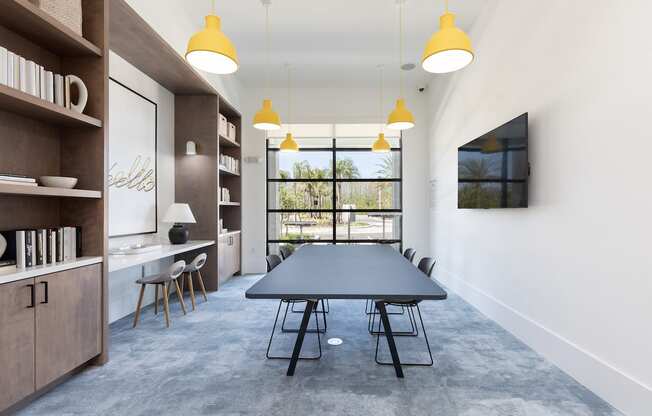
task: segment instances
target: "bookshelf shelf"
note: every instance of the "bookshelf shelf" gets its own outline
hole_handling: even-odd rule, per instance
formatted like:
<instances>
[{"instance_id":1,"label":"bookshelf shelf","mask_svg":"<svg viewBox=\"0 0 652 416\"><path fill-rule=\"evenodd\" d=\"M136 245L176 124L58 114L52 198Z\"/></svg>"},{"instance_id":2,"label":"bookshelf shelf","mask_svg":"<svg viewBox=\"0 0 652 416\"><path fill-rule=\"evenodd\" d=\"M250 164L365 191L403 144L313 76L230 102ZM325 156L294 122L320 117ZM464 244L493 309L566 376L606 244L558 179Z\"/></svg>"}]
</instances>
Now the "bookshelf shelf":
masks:
<instances>
[{"instance_id":1,"label":"bookshelf shelf","mask_svg":"<svg viewBox=\"0 0 652 416\"><path fill-rule=\"evenodd\" d=\"M77 126L102 127L102 121L84 114L77 113L61 106L57 105L10 87L0 85L0 111L8 111L32 118L64 126Z\"/></svg>"},{"instance_id":2,"label":"bookshelf shelf","mask_svg":"<svg viewBox=\"0 0 652 416\"><path fill-rule=\"evenodd\" d=\"M0 184L0 194L11 195L41 196L50 197L61 197L84 198L91 198L98 199L102 197L102 192L89 190L57 188L40 186L11 185L9 184Z\"/></svg>"},{"instance_id":3,"label":"bookshelf shelf","mask_svg":"<svg viewBox=\"0 0 652 416\"><path fill-rule=\"evenodd\" d=\"M4 0L2 6L2 13L0 13L0 24L12 30L35 43L49 50L62 56L102 56L102 49L76 33L49 15L27 0Z\"/></svg>"},{"instance_id":4,"label":"bookshelf shelf","mask_svg":"<svg viewBox=\"0 0 652 416\"><path fill-rule=\"evenodd\" d=\"M67 261L45 265L41 265L19 269L15 267L8 267L0 269L0 284L8 283L16 281L40 276L99 263L102 263L104 257L98 256L86 256Z\"/></svg>"},{"instance_id":5,"label":"bookshelf shelf","mask_svg":"<svg viewBox=\"0 0 652 416\"><path fill-rule=\"evenodd\" d=\"M223 174L230 176L240 176L240 174L229 170L222 166L220 166L219 169L220 173Z\"/></svg>"},{"instance_id":6,"label":"bookshelf shelf","mask_svg":"<svg viewBox=\"0 0 652 416\"><path fill-rule=\"evenodd\" d=\"M219 136L219 142L221 146L228 147L240 147L240 144L225 137L221 135L217 135Z\"/></svg>"},{"instance_id":7,"label":"bookshelf shelf","mask_svg":"<svg viewBox=\"0 0 652 416\"><path fill-rule=\"evenodd\" d=\"M241 205L240 202L220 202L219 205L222 206L235 206L239 207Z\"/></svg>"}]
</instances>

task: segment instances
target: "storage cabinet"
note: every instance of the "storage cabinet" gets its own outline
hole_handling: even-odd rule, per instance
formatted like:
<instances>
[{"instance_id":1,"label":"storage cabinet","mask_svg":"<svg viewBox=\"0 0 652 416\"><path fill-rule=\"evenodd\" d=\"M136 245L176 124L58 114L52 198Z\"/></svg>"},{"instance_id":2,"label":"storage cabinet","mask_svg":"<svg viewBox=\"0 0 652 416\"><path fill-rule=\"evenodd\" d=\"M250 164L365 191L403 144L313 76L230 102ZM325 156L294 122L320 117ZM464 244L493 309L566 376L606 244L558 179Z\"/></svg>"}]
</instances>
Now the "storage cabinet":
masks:
<instances>
[{"instance_id":1,"label":"storage cabinet","mask_svg":"<svg viewBox=\"0 0 652 416\"><path fill-rule=\"evenodd\" d=\"M102 309L101 263L77 268L0 285L0 369L0 412L18 401L99 355L102 350Z\"/></svg>"},{"instance_id":2,"label":"storage cabinet","mask_svg":"<svg viewBox=\"0 0 652 416\"><path fill-rule=\"evenodd\" d=\"M34 279L28 279L0 285L0 411L6 408L35 391L34 380L34 342L35 338L34 325L34 305L33 301Z\"/></svg>"},{"instance_id":3,"label":"storage cabinet","mask_svg":"<svg viewBox=\"0 0 652 416\"><path fill-rule=\"evenodd\" d=\"M240 232L234 232L219 236L218 247L218 270L220 281L222 281L231 277L240 271L240 246Z\"/></svg>"},{"instance_id":4,"label":"storage cabinet","mask_svg":"<svg viewBox=\"0 0 652 416\"><path fill-rule=\"evenodd\" d=\"M36 282L37 305L36 310L36 389L41 388L73 369L83 364L101 352L101 282L100 264L37 277Z\"/></svg>"}]
</instances>

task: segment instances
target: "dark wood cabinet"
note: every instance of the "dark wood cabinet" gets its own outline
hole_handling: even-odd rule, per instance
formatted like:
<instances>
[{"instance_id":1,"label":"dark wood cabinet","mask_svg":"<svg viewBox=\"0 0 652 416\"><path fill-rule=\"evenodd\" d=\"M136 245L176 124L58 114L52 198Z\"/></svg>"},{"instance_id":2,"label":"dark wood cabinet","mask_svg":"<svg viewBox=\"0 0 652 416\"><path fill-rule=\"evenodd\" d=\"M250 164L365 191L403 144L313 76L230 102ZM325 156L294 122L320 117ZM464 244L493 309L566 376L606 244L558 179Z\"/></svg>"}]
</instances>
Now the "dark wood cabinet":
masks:
<instances>
[{"instance_id":1,"label":"dark wood cabinet","mask_svg":"<svg viewBox=\"0 0 652 416\"><path fill-rule=\"evenodd\" d=\"M100 264L43 276L36 278L36 335L35 362L36 366L35 383L38 390L101 353L101 268Z\"/></svg>"},{"instance_id":2,"label":"dark wood cabinet","mask_svg":"<svg viewBox=\"0 0 652 416\"><path fill-rule=\"evenodd\" d=\"M35 367L34 362L34 342L35 336L34 327L35 311L32 301L32 290L34 290L34 278L0 285L0 411L6 408L35 391L34 382Z\"/></svg>"},{"instance_id":3,"label":"dark wood cabinet","mask_svg":"<svg viewBox=\"0 0 652 416\"><path fill-rule=\"evenodd\" d=\"M0 285L0 412L101 354L102 350L102 264L100 263Z\"/></svg>"}]
</instances>

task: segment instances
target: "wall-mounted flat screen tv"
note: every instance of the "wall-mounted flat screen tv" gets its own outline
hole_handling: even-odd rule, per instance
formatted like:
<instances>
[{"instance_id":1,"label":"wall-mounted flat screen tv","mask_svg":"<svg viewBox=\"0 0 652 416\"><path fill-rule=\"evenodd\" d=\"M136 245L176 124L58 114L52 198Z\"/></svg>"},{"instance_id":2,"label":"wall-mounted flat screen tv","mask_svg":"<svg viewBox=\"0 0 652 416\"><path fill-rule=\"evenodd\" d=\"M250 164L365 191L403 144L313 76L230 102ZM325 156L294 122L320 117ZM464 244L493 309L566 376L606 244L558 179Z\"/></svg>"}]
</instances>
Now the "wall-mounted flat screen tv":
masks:
<instances>
[{"instance_id":1,"label":"wall-mounted flat screen tv","mask_svg":"<svg viewBox=\"0 0 652 416\"><path fill-rule=\"evenodd\" d=\"M528 114L526 113L458 148L458 208L526 208L528 204L528 178L529 174L528 151Z\"/></svg>"}]
</instances>

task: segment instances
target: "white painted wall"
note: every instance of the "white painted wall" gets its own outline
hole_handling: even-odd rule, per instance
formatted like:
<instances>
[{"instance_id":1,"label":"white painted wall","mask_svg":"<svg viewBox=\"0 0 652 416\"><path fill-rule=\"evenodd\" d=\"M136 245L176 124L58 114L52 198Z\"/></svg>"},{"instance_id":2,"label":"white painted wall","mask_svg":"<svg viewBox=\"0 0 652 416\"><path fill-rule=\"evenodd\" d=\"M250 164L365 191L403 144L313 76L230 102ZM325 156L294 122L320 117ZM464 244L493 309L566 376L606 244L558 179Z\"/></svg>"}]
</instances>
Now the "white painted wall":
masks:
<instances>
[{"instance_id":1,"label":"white painted wall","mask_svg":"<svg viewBox=\"0 0 652 416\"><path fill-rule=\"evenodd\" d=\"M254 156L262 158L263 162L259 164L243 163L243 273L260 273L265 271L266 236L265 219L266 213L265 133L251 127L251 119L262 103L263 93L261 89L248 89L244 91L243 114L243 157ZM423 191L427 185L427 148L426 97L425 93L417 93L416 88L406 94L407 102L416 119L416 127L404 133L403 201L404 219L403 227L404 247L415 247L419 255L427 252L429 243L427 232L428 227L427 194ZM292 123L378 123L378 90L374 88L299 88L292 91ZM287 90L283 88L270 89L270 96L283 121L287 113ZM394 99L389 97L385 105L385 113L389 115ZM387 89L385 96L392 97L398 93L393 89ZM373 67L369 73L375 74Z\"/></svg>"},{"instance_id":2,"label":"white painted wall","mask_svg":"<svg viewBox=\"0 0 652 416\"><path fill-rule=\"evenodd\" d=\"M649 236L652 231L649 156L652 152L650 136L650 97L652 89L652 56L649 52L651 2L640 0L617 2L608 0L578 1L492 0L472 31L478 59L468 68L451 77L439 77L430 87L430 178L436 181L434 206L430 211L431 250L438 260L437 277L484 312L606 400L630 415L652 415L652 332L649 327L652 314L652 259ZM530 160L532 167L529 209L457 210L457 147L526 111L530 114Z\"/></svg>"},{"instance_id":3,"label":"white painted wall","mask_svg":"<svg viewBox=\"0 0 652 416\"><path fill-rule=\"evenodd\" d=\"M157 195L158 233L114 238L109 239L109 246L113 247L137 243L158 241L169 242L167 235L170 224L163 223L162 219L167 209L174 201L175 168L174 161L174 95L134 67L119 56L110 52L109 69L110 76L140 94L157 103ZM144 268L136 267L111 273L109 277L109 323L134 312L139 290L139 286L134 283L142 274L153 274L163 270L171 264L171 259L166 259L158 262L148 263ZM154 291L150 287L146 295L147 304L152 303L154 299ZM109 129L111 122L109 114ZM109 221L112 220L109 212Z\"/></svg>"}]
</instances>

